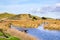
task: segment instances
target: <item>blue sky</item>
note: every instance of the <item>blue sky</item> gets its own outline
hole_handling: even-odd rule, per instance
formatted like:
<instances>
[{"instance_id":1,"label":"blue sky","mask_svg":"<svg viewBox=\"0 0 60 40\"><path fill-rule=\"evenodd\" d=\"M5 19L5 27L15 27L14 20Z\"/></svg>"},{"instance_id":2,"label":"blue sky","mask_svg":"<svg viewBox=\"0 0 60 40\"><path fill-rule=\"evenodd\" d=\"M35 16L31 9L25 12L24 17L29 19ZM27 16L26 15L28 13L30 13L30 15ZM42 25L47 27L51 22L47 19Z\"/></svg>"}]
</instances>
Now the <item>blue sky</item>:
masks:
<instances>
[{"instance_id":1,"label":"blue sky","mask_svg":"<svg viewBox=\"0 0 60 40\"><path fill-rule=\"evenodd\" d=\"M0 0L0 12L6 12L18 14L23 13L28 13L39 16L43 16L55 18L60 18L60 0Z\"/></svg>"},{"instance_id":2,"label":"blue sky","mask_svg":"<svg viewBox=\"0 0 60 40\"><path fill-rule=\"evenodd\" d=\"M14 4L12 5L16 4L14 5L18 4L16 5L27 4L32 4L30 3L34 4L32 3L39 4L51 4L58 3L60 0L0 0L0 4L3 5L10 5Z\"/></svg>"}]
</instances>

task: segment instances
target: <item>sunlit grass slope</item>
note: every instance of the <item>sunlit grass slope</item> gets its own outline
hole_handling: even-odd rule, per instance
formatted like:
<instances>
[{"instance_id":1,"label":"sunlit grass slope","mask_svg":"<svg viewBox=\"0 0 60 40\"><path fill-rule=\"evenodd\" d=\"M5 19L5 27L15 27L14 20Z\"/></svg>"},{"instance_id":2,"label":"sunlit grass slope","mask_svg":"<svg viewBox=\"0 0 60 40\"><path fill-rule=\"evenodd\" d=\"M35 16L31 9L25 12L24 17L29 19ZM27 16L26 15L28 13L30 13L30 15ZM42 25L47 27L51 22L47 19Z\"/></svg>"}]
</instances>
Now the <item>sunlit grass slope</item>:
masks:
<instances>
[{"instance_id":1,"label":"sunlit grass slope","mask_svg":"<svg viewBox=\"0 0 60 40\"><path fill-rule=\"evenodd\" d=\"M46 22L48 23L48 25L51 25L47 27L47 26L45 26L44 28L47 28L48 29L49 28L50 29L49 27L51 27L51 29L57 29L60 28L60 26L58 26L60 24L60 20L57 19L49 18L48 17L38 17L38 16L35 16L30 14L18 14L18 15L15 15L15 14L10 14L10 13L7 13L5 12L5 13L2 13L0 14L0 25L1 25L1 28L3 26L3 29L4 27L7 27L2 25L3 25L6 25L4 24L5 22L8 23L9 21L12 25L19 26L19 27L25 27L25 28L37 28L38 26L41 25L41 24ZM55 27L54 28L52 27L53 25L56 25L56 27ZM3 21L3 25L1 23L2 23L2 21ZM2 18L3 20L1 20ZM57 28L57 27L59 27ZM45 25L46 25L46 24ZM52 25L52 26L51 26Z\"/></svg>"},{"instance_id":2,"label":"sunlit grass slope","mask_svg":"<svg viewBox=\"0 0 60 40\"><path fill-rule=\"evenodd\" d=\"M6 12L4 13L0 13L0 19L5 19L10 17L15 16L15 14L11 14Z\"/></svg>"}]
</instances>

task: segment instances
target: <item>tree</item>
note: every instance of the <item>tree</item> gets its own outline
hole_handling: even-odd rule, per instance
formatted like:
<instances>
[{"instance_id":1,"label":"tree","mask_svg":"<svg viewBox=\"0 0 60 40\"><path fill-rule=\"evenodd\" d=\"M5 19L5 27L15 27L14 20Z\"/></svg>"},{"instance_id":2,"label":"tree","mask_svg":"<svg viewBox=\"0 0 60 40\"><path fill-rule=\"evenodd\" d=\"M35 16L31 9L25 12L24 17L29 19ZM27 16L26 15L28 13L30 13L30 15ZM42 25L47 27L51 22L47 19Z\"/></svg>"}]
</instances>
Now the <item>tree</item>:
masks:
<instances>
[{"instance_id":1,"label":"tree","mask_svg":"<svg viewBox=\"0 0 60 40\"><path fill-rule=\"evenodd\" d=\"M46 20L48 18L42 17L42 19Z\"/></svg>"},{"instance_id":2,"label":"tree","mask_svg":"<svg viewBox=\"0 0 60 40\"><path fill-rule=\"evenodd\" d=\"M37 20L36 16L35 18L34 16L33 19Z\"/></svg>"}]
</instances>

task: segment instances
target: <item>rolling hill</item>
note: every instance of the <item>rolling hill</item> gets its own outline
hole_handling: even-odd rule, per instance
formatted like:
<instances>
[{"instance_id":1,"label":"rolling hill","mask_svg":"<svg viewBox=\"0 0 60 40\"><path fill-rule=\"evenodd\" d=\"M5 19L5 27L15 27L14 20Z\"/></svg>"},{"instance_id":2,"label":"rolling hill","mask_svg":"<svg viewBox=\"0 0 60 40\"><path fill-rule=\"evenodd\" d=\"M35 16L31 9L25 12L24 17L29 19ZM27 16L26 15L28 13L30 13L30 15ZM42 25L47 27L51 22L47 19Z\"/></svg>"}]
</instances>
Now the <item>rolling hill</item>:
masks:
<instances>
[{"instance_id":1,"label":"rolling hill","mask_svg":"<svg viewBox=\"0 0 60 40\"><path fill-rule=\"evenodd\" d=\"M6 23L4 22L5 20L7 24L8 23L10 22L12 24L16 26L28 28L36 28L43 23L47 22L47 26L46 23L44 27L46 29L59 29L60 31L60 27L59 23L60 25L60 20L51 18L45 17L40 17L29 14L21 14L15 15L17 14L12 14L5 12L6 13L1 13L0 15L0 19L2 19L0 22L1 24L1 22ZM55 26L56 24L56 28ZM50 25L50 26L49 27L49 25ZM54 26L53 27L53 25L54 25ZM3 21L2 21L2 20L3 20Z\"/></svg>"},{"instance_id":2,"label":"rolling hill","mask_svg":"<svg viewBox=\"0 0 60 40\"><path fill-rule=\"evenodd\" d=\"M15 16L15 14L11 14L6 12L2 13L0 13L0 19L5 19L10 17Z\"/></svg>"}]
</instances>

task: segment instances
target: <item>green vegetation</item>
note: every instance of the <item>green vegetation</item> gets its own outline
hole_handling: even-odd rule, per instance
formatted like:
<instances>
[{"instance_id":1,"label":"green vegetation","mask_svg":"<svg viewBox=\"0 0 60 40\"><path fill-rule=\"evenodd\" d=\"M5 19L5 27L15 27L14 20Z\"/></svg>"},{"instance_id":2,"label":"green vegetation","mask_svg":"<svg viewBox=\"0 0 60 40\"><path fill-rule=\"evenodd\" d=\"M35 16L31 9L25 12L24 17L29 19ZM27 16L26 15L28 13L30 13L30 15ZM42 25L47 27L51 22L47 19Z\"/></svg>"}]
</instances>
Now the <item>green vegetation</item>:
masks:
<instances>
[{"instance_id":1,"label":"green vegetation","mask_svg":"<svg viewBox=\"0 0 60 40\"><path fill-rule=\"evenodd\" d=\"M8 18L16 15L12 14L10 14L6 12L5 13L1 13L0 15L0 19L4 18Z\"/></svg>"},{"instance_id":2,"label":"green vegetation","mask_svg":"<svg viewBox=\"0 0 60 40\"><path fill-rule=\"evenodd\" d=\"M0 36L3 36L3 34L4 33L0 32Z\"/></svg>"},{"instance_id":3,"label":"green vegetation","mask_svg":"<svg viewBox=\"0 0 60 40\"><path fill-rule=\"evenodd\" d=\"M50 19L52 18L45 17L39 18L41 17L30 15L32 14L17 14L19 15L12 14L5 12L6 13L1 13L0 15L0 19L6 18L12 20L16 20L27 19L37 20L42 19Z\"/></svg>"},{"instance_id":4,"label":"green vegetation","mask_svg":"<svg viewBox=\"0 0 60 40\"><path fill-rule=\"evenodd\" d=\"M13 37L9 37L8 40L21 40L19 38Z\"/></svg>"},{"instance_id":5,"label":"green vegetation","mask_svg":"<svg viewBox=\"0 0 60 40\"><path fill-rule=\"evenodd\" d=\"M0 40L8 40L5 38L0 38Z\"/></svg>"},{"instance_id":6,"label":"green vegetation","mask_svg":"<svg viewBox=\"0 0 60 40\"><path fill-rule=\"evenodd\" d=\"M49 17L38 17L38 16L35 16L30 14L18 14L19 15L11 14L6 12L5 13L2 13L0 14L0 23L2 23L0 24L1 26L0 27L4 29L8 29L8 27L7 28L5 28L6 27L6 25L5 25L2 27L2 25L1 24L3 24L3 23L8 23L8 24L10 23L17 26L26 27L27 28L28 27L29 28L30 27L30 28L33 28L33 27L35 28L38 27L39 25L42 24L43 22L47 22L47 23L54 23L55 25L54 26L57 24L57 27L58 27L58 24L60 24L59 22L60 22L60 20L58 19L49 18ZM56 21L54 22L54 20ZM4 19L7 19L7 20ZM56 28L56 27L53 27ZM27 21L29 21L27 22ZM3 19L3 20L2 19ZM8 21L7 21L8 20ZM8 25L7 26L8 26ZM60 27L60 26L59 26ZM51 27L52 28L52 27ZM5 36L6 36L6 35Z\"/></svg>"},{"instance_id":7,"label":"green vegetation","mask_svg":"<svg viewBox=\"0 0 60 40\"><path fill-rule=\"evenodd\" d=\"M7 33L4 33L1 29L0 31L0 40L20 40L20 39L12 36Z\"/></svg>"},{"instance_id":8,"label":"green vegetation","mask_svg":"<svg viewBox=\"0 0 60 40\"><path fill-rule=\"evenodd\" d=\"M14 20L18 20L24 18L35 20L42 19L51 19L53 18L46 17L42 17L34 16L30 14L18 14L18 15L10 13L4 12L5 13L0 13L0 19L6 18Z\"/></svg>"},{"instance_id":9,"label":"green vegetation","mask_svg":"<svg viewBox=\"0 0 60 40\"><path fill-rule=\"evenodd\" d=\"M20 15L15 15L17 16L13 16L7 19L14 20L19 20L20 19Z\"/></svg>"},{"instance_id":10,"label":"green vegetation","mask_svg":"<svg viewBox=\"0 0 60 40\"><path fill-rule=\"evenodd\" d=\"M14 37L11 37L7 38L0 38L0 40L21 40L18 38Z\"/></svg>"},{"instance_id":11,"label":"green vegetation","mask_svg":"<svg viewBox=\"0 0 60 40\"><path fill-rule=\"evenodd\" d=\"M28 21L28 19L33 20L39 20L40 18L41 17L30 15L32 14L20 14L13 16L8 19L15 20L27 19Z\"/></svg>"},{"instance_id":12,"label":"green vegetation","mask_svg":"<svg viewBox=\"0 0 60 40\"><path fill-rule=\"evenodd\" d=\"M47 18L46 17L42 17L42 19L46 20Z\"/></svg>"}]
</instances>

